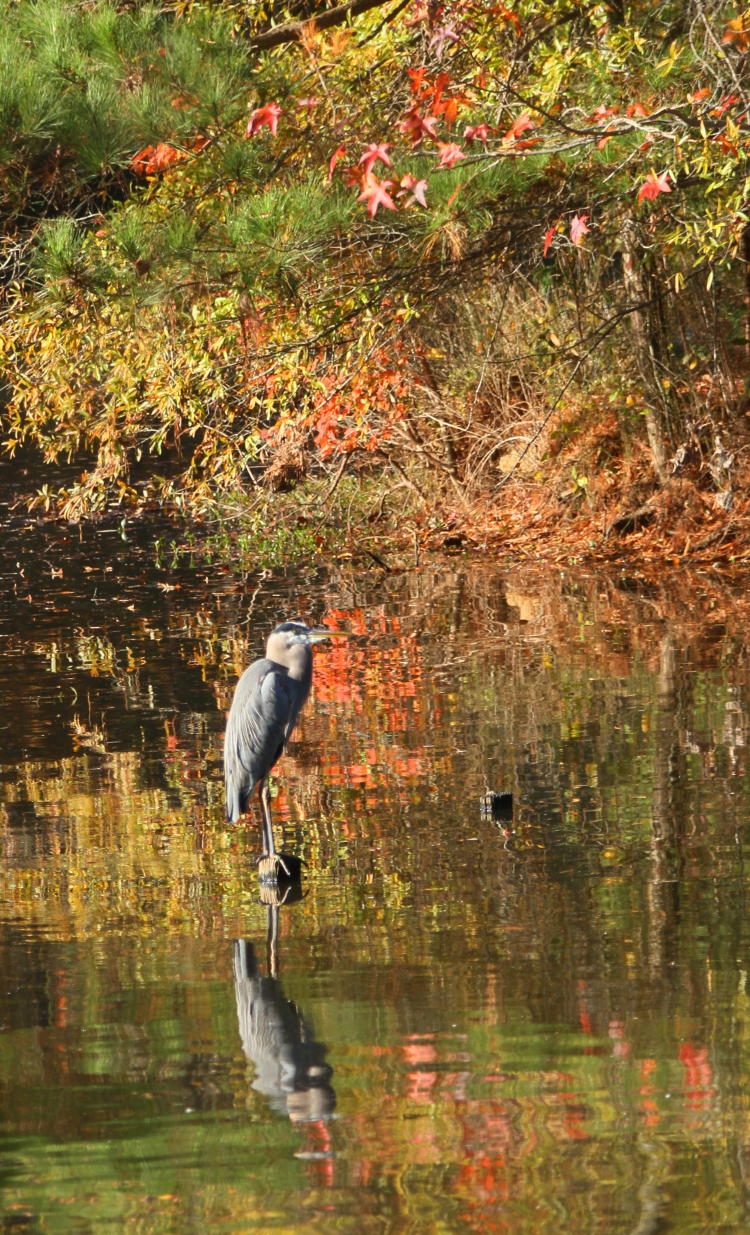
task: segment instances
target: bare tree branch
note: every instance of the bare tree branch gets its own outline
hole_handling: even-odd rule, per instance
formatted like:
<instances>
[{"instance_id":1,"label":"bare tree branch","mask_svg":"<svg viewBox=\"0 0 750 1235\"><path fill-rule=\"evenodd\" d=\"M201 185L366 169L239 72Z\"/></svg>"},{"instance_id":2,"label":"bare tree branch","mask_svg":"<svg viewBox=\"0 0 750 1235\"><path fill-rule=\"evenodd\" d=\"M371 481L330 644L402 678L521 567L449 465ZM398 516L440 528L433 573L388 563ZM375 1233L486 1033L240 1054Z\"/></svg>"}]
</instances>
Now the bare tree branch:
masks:
<instances>
[{"instance_id":1,"label":"bare tree branch","mask_svg":"<svg viewBox=\"0 0 750 1235\"><path fill-rule=\"evenodd\" d=\"M299 21L282 26L275 27L248 40L249 46L258 50L265 50L301 39L305 27L314 24L315 28L321 30L333 27L370 9L383 6L391 0L346 0L348 1L305 21Z\"/></svg>"}]
</instances>

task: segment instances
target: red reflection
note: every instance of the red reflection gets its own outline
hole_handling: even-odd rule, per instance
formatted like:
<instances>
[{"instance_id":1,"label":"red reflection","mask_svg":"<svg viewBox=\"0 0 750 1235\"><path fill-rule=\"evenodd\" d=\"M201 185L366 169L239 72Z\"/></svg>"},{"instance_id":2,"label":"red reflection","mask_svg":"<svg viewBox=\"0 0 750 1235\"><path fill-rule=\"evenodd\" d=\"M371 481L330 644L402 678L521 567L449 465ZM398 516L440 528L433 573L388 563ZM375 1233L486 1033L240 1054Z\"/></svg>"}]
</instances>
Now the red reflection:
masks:
<instances>
[{"instance_id":1,"label":"red reflection","mask_svg":"<svg viewBox=\"0 0 750 1235\"><path fill-rule=\"evenodd\" d=\"M684 1086L687 1109L698 1109L711 1105L714 1094L712 1069L708 1059L708 1052L706 1047L698 1048L689 1043L682 1043L679 1048L678 1056L684 1068Z\"/></svg>"}]
</instances>

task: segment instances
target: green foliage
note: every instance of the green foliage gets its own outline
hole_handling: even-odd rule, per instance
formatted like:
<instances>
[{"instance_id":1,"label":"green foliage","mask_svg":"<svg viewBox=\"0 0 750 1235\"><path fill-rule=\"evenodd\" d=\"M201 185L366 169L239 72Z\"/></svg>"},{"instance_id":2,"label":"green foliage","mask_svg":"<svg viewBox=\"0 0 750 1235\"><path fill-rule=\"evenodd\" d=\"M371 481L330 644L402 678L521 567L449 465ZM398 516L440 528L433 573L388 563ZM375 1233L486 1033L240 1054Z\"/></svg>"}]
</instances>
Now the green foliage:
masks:
<instances>
[{"instance_id":1,"label":"green foliage","mask_svg":"<svg viewBox=\"0 0 750 1235\"><path fill-rule=\"evenodd\" d=\"M259 293L276 283L283 288L289 288L294 280L325 256L327 243L332 235L345 226L352 213L351 203L338 193L324 193L319 184L308 181L286 188L272 186L262 193L242 199L228 212L226 220L226 235L245 277L246 286L254 285Z\"/></svg>"},{"instance_id":2,"label":"green foliage","mask_svg":"<svg viewBox=\"0 0 750 1235\"><path fill-rule=\"evenodd\" d=\"M4 158L52 158L55 148L71 167L74 178L84 181L102 179L127 166L138 146L150 141L178 140L225 115L229 108L240 114L247 73L247 53L230 36L229 24L218 14L198 14L188 23L177 23L154 6L146 5L124 11L106 1L83 9L55 0L15 3L5 0L0 37L0 151Z\"/></svg>"},{"instance_id":3,"label":"green foliage","mask_svg":"<svg viewBox=\"0 0 750 1235\"><path fill-rule=\"evenodd\" d=\"M141 263L146 265L150 262L153 251L153 237L140 210L128 206L110 215L110 232L114 248L129 262L135 265Z\"/></svg>"},{"instance_id":4,"label":"green foliage","mask_svg":"<svg viewBox=\"0 0 750 1235\"><path fill-rule=\"evenodd\" d=\"M75 287L92 286L95 281L92 267L86 256L87 236L83 227L70 218L62 218L43 222L39 242L35 252L35 268L40 278L52 295L58 291Z\"/></svg>"}]
</instances>

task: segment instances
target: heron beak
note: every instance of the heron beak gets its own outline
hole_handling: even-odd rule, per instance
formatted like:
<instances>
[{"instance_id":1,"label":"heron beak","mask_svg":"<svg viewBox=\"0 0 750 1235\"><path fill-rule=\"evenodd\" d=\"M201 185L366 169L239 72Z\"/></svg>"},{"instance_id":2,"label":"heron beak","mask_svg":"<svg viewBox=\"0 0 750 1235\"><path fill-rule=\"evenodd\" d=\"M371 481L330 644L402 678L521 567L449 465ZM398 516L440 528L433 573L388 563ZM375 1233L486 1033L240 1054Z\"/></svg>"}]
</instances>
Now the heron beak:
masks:
<instances>
[{"instance_id":1,"label":"heron beak","mask_svg":"<svg viewBox=\"0 0 750 1235\"><path fill-rule=\"evenodd\" d=\"M317 627L309 629L308 636L312 643L317 643L329 638L345 637L349 637L350 632L341 630L335 630L323 627Z\"/></svg>"}]
</instances>

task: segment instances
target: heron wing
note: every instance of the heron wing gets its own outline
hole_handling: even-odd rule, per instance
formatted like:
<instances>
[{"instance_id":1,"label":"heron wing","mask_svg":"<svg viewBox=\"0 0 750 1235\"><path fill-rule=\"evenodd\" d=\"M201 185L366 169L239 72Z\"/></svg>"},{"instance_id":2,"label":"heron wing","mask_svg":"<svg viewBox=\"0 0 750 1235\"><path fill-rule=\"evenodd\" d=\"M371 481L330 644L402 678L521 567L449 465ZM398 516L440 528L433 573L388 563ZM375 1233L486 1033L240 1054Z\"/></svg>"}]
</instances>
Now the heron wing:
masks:
<instances>
[{"instance_id":1,"label":"heron wing","mask_svg":"<svg viewBox=\"0 0 750 1235\"><path fill-rule=\"evenodd\" d=\"M294 684L283 667L268 659L262 659L253 663L240 678L230 710L224 744L224 760L227 795L227 817L233 821L246 809L248 798L257 782L267 775L280 756L299 710Z\"/></svg>"}]
</instances>

